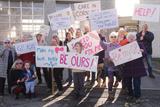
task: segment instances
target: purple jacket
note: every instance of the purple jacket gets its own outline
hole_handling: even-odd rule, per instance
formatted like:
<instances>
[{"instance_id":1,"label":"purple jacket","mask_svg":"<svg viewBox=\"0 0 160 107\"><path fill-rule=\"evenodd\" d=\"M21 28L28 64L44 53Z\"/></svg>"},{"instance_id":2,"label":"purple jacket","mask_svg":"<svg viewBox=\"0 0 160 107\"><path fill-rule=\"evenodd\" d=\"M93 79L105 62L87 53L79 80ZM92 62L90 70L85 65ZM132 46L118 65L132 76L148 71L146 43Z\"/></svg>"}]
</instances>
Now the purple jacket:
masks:
<instances>
[{"instance_id":1,"label":"purple jacket","mask_svg":"<svg viewBox=\"0 0 160 107\"><path fill-rule=\"evenodd\" d=\"M100 43L101 47L105 50L105 55L104 62L108 68L109 71L117 71L118 69L118 68L114 66L113 62L108 59L110 59L109 52L115 49L120 47L121 46L117 43L110 43L104 42L101 40L100 39Z\"/></svg>"}]
</instances>

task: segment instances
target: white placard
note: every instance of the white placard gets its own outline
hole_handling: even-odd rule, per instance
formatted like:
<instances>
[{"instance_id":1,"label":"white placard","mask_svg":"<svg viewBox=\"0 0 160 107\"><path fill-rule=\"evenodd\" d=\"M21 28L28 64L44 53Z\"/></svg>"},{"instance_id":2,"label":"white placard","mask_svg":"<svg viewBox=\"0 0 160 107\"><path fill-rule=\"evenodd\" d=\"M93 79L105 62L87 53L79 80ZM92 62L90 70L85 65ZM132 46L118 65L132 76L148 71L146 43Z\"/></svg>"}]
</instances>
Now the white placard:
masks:
<instances>
[{"instance_id":1,"label":"white placard","mask_svg":"<svg viewBox=\"0 0 160 107\"><path fill-rule=\"evenodd\" d=\"M75 69L76 69L87 71L85 70L90 71L96 72L97 70L98 60L98 56L94 56L82 54L73 53L69 52L70 53L66 52L68 53L60 53L58 56L58 60L59 60L58 62L60 67Z\"/></svg>"},{"instance_id":2,"label":"white placard","mask_svg":"<svg viewBox=\"0 0 160 107\"><path fill-rule=\"evenodd\" d=\"M154 22L159 22L160 11L160 7L158 5L144 4L138 4L136 5L135 6L135 10L134 8L132 19L135 20L145 21Z\"/></svg>"},{"instance_id":3,"label":"white placard","mask_svg":"<svg viewBox=\"0 0 160 107\"><path fill-rule=\"evenodd\" d=\"M39 67L47 67L51 68L59 66L58 65L58 54L61 52L65 53L66 51L66 47L60 46L55 47L53 46L37 46L36 49L36 66Z\"/></svg>"},{"instance_id":4,"label":"white placard","mask_svg":"<svg viewBox=\"0 0 160 107\"><path fill-rule=\"evenodd\" d=\"M68 46L70 51L73 52L74 50L74 46L76 42L81 42L83 46L83 53L87 54L88 55L93 55L103 50L99 43L100 41L100 39L98 33L95 31L91 31L93 32L90 32L83 36L77 39L73 40L66 45Z\"/></svg>"},{"instance_id":5,"label":"white placard","mask_svg":"<svg viewBox=\"0 0 160 107\"><path fill-rule=\"evenodd\" d=\"M49 22L50 22L52 30L63 29L64 29L64 25L63 22L65 22L65 24L68 19L70 21L68 22L71 26L72 23L74 23L74 19L73 14L70 6L69 8L67 8L63 10L58 11L48 15ZM61 20L61 22L62 28L56 28L53 26L52 25L58 25L56 24L60 23ZM63 17L64 19L66 21L63 21Z\"/></svg>"},{"instance_id":6,"label":"white placard","mask_svg":"<svg viewBox=\"0 0 160 107\"><path fill-rule=\"evenodd\" d=\"M114 50L109 52L109 55L111 58L111 60L112 58L115 66L120 65L125 63L139 58L142 57L142 51L141 53L140 48L137 42L135 41L119 48L115 49Z\"/></svg>"},{"instance_id":7,"label":"white placard","mask_svg":"<svg viewBox=\"0 0 160 107\"><path fill-rule=\"evenodd\" d=\"M90 21L90 25L92 30L94 30L105 29L118 27L118 18L117 14L116 9L110 9L106 10L99 12L90 13L89 17Z\"/></svg>"},{"instance_id":8,"label":"white placard","mask_svg":"<svg viewBox=\"0 0 160 107\"><path fill-rule=\"evenodd\" d=\"M23 54L31 52L34 52L35 50L35 48L38 44L36 40L37 39L35 39L25 42L15 44L15 49L18 55L19 54Z\"/></svg>"},{"instance_id":9,"label":"white placard","mask_svg":"<svg viewBox=\"0 0 160 107\"><path fill-rule=\"evenodd\" d=\"M92 2L79 3L75 3L74 6L74 15L76 20L79 21L87 20L88 18L89 13L96 12L100 12L101 10L101 2L99 1L90 1Z\"/></svg>"}]
</instances>

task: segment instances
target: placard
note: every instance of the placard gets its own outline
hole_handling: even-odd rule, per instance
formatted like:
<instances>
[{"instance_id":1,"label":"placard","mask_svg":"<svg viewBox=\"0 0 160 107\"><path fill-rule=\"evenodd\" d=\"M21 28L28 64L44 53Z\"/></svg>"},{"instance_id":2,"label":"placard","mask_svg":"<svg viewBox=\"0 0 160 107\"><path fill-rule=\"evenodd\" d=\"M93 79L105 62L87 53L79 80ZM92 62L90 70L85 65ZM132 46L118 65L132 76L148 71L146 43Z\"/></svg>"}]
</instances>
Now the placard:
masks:
<instances>
[{"instance_id":1,"label":"placard","mask_svg":"<svg viewBox=\"0 0 160 107\"><path fill-rule=\"evenodd\" d=\"M159 22L160 10L160 9L158 5L144 4L139 4L135 5L135 7L132 18L134 20L144 21L155 22Z\"/></svg>"},{"instance_id":2,"label":"placard","mask_svg":"<svg viewBox=\"0 0 160 107\"><path fill-rule=\"evenodd\" d=\"M14 45L15 47L15 51L16 49L17 54L23 54L31 52L34 52L35 50L35 48L38 44L36 39L34 39L26 42L18 43Z\"/></svg>"},{"instance_id":3,"label":"placard","mask_svg":"<svg viewBox=\"0 0 160 107\"><path fill-rule=\"evenodd\" d=\"M113 61L115 66L120 65L125 63L139 58L142 57L142 51L141 53L140 48L137 42L135 41L119 48L115 49L114 50L109 52L109 55Z\"/></svg>"},{"instance_id":4,"label":"placard","mask_svg":"<svg viewBox=\"0 0 160 107\"><path fill-rule=\"evenodd\" d=\"M88 18L89 13L96 12L100 12L101 10L101 2L99 1L93 1L91 2L79 3L75 3L74 6L74 15L76 20L79 21L87 20Z\"/></svg>"},{"instance_id":5,"label":"placard","mask_svg":"<svg viewBox=\"0 0 160 107\"><path fill-rule=\"evenodd\" d=\"M89 17L91 29L93 30L106 29L110 28L114 28L118 27L118 18L117 14L116 9L110 9L106 10L99 12L90 13Z\"/></svg>"},{"instance_id":6,"label":"placard","mask_svg":"<svg viewBox=\"0 0 160 107\"><path fill-rule=\"evenodd\" d=\"M68 46L70 51L73 52L74 52L74 46L76 42L81 42L83 46L83 53L89 55L93 55L103 50L99 43L100 41L100 39L98 33L95 31L91 31L93 32L90 32L83 36L77 39L70 41L72 42L67 43L67 47Z\"/></svg>"},{"instance_id":7,"label":"placard","mask_svg":"<svg viewBox=\"0 0 160 107\"><path fill-rule=\"evenodd\" d=\"M57 67L58 65L58 54L62 52L63 53L67 52L66 51L66 47L62 46L56 46L58 47L50 46L37 46L36 49L36 66L39 67L46 67L50 68Z\"/></svg>"}]
</instances>

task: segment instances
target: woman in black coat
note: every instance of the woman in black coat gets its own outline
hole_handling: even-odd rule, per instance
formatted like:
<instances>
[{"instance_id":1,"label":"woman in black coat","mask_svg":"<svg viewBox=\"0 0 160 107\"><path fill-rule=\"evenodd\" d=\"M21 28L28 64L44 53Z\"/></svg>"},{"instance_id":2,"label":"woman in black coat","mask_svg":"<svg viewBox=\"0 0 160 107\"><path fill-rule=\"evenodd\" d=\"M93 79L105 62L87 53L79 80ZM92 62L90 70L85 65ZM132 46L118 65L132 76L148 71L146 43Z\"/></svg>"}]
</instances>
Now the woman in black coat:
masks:
<instances>
[{"instance_id":1,"label":"woman in black coat","mask_svg":"<svg viewBox=\"0 0 160 107\"><path fill-rule=\"evenodd\" d=\"M16 99L20 98L19 97L20 92L21 93L25 94L25 87L24 80L23 65L23 61L19 59L17 59L14 63L11 69L10 74L11 88L11 93L15 94L16 95Z\"/></svg>"},{"instance_id":2,"label":"woman in black coat","mask_svg":"<svg viewBox=\"0 0 160 107\"><path fill-rule=\"evenodd\" d=\"M140 98L141 94L141 77L148 75L146 73L145 67L143 61L143 57L140 58L136 59L132 61L125 63L123 75L124 78L126 78L126 83L128 91L129 97L130 95L133 99L133 96L136 100ZM136 33L130 32L129 34L128 32L127 38L129 42L132 42L136 40ZM138 43L140 47L141 51L144 57L145 54L145 49L142 43Z\"/></svg>"}]
</instances>

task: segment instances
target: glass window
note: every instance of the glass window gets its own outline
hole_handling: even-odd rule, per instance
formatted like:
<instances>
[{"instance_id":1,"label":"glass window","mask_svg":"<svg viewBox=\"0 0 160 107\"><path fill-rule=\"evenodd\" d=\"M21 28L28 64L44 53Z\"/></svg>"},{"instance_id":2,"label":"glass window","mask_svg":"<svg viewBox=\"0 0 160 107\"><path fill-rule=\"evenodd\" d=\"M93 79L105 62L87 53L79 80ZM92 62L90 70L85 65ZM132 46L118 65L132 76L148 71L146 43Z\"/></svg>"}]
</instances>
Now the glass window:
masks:
<instances>
[{"instance_id":1,"label":"glass window","mask_svg":"<svg viewBox=\"0 0 160 107\"><path fill-rule=\"evenodd\" d=\"M0 15L8 15L9 13L9 8L0 8Z\"/></svg>"},{"instance_id":2,"label":"glass window","mask_svg":"<svg viewBox=\"0 0 160 107\"><path fill-rule=\"evenodd\" d=\"M20 2L10 2L10 7L20 7Z\"/></svg>"},{"instance_id":3,"label":"glass window","mask_svg":"<svg viewBox=\"0 0 160 107\"><path fill-rule=\"evenodd\" d=\"M34 8L33 10L33 14L36 15L43 15L43 8Z\"/></svg>"},{"instance_id":4,"label":"glass window","mask_svg":"<svg viewBox=\"0 0 160 107\"><path fill-rule=\"evenodd\" d=\"M22 7L32 7L32 2L22 2Z\"/></svg>"},{"instance_id":5,"label":"glass window","mask_svg":"<svg viewBox=\"0 0 160 107\"><path fill-rule=\"evenodd\" d=\"M0 7L8 7L8 1L0 1Z\"/></svg>"},{"instance_id":6,"label":"glass window","mask_svg":"<svg viewBox=\"0 0 160 107\"><path fill-rule=\"evenodd\" d=\"M41 16L34 16L33 21L33 23L44 23L44 18Z\"/></svg>"},{"instance_id":7,"label":"glass window","mask_svg":"<svg viewBox=\"0 0 160 107\"><path fill-rule=\"evenodd\" d=\"M11 23L21 23L21 16L11 16Z\"/></svg>"},{"instance_id":8,"label":"glass window","mask_svg":"<svg viewBox=\"0 0 160 107\"><path fill-rule=\"evenodd\" d=\"M33 7L38 7L43 8L43 3L33 3Z\"/></svg>"},{"instance_id":9,"label":"glass window","mask_svg":"<svg viewBox=\"0 0 160 107\"><path fill-rule=\"evenodd\" d=\"M22 15L32 15L32 8L22 8Z\"/></svg>"},{"instance_id":10,"label":"glass window","mask_svg":"<svg viewBox=\"0 0 160 107\"><path fill-rule=\"evenodd\" d=\"M21 8L10 8L11 15L20 15L21 14L20 9Z\"/></svg>"},{"instance_id":11,"label":"glass window","mask_svg":"<svg viewBox=\"0 0 160 107\"><path fill-rule=\"evenodd\" d=\"M9 23L9 16L0 16L0 22L5 23Z\"/></svg>"},{"instance_id":12,"label":"glass window","mask_svg":"<svg viewBox=\"0 0 160 107\"><path fill-rule=\"evenodd\" d=\"M29 24L33 23L32 22L32 16L22 16L22 23Z\"/></svg>"},{"instance_id":13,"label":"glass window","mask_svg":"<svg viewBox=\"0 0 160 107\"><path fill-rule=\"evenodd\" d=\"M9 23L0 23L0 31L8 31L9 29ZM2 36L1 34L0 36Z\"/></svg>"}]
</instances>

